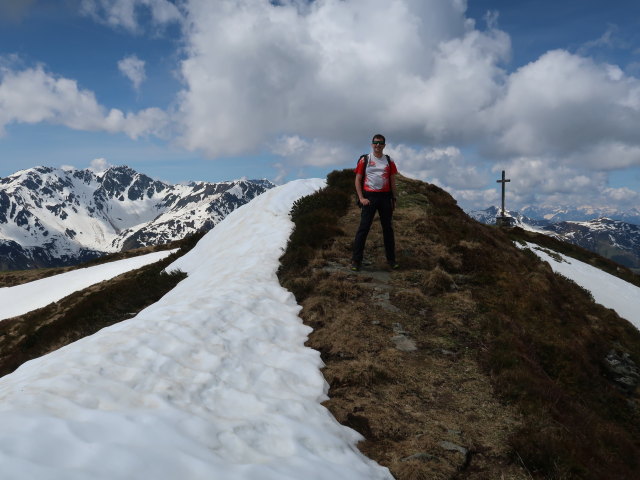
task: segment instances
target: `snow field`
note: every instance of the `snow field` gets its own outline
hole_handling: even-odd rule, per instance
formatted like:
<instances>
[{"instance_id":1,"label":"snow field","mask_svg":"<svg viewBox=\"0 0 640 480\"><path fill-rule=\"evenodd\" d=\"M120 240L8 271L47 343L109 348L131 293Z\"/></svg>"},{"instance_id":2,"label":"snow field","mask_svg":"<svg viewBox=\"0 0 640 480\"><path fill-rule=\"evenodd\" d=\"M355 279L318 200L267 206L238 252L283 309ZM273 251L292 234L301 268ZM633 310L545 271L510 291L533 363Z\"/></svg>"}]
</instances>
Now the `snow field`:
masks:
<instances>
[{"instance_id":1,"label":"snow field","mask_svg":"<svg viewBox=\"0 0 640 480\"><path fill-rule=\"evenodd\" d=\"M127 272L164 259L176 250L157 252L86 268L78 269L13 287L0 288L0 320L24 314L36 309L44 307L65 297L77 291L82 290L97 283L110 279Z\"/></svg>"},{"instance_id":2,"label":"snow field","mask_svg":"<svg viewBox=\"0 0 640 480\"><path fill-rule=\"evenodd\" d=\"M326 398L327 386L319 370L323 366L319 353L303 345L311 329L302 324L294 297L280 286L275 272L292 227L288 214L293 201L324 186L323 180L299 180L270 190L230 214L185 255L168 268L184 270L189 276L158 302L135 317L26 364L0 381L0 462L3 479L179 479L332 479L392 479L389 471L363 456L355 446L361 435L339 424L320 403Z\"/></svg>"},{"instance_id":3,"label":"snow field","mask_svg":"<svg viewBox=\"0 0 640 480\"><path fill-rule=\"evenodd\" d=\"M559 262L535 244L527 243L525 247L515 243L520 248L527 248L534 252L541 259L549 263L554 271L572 280L590 292L596 302L614 310L621 316L633 324L636 328L640 329L640 288L590 265L584 263L556 252L553 252L563 260Z\"/></svg>"}]
</instances>

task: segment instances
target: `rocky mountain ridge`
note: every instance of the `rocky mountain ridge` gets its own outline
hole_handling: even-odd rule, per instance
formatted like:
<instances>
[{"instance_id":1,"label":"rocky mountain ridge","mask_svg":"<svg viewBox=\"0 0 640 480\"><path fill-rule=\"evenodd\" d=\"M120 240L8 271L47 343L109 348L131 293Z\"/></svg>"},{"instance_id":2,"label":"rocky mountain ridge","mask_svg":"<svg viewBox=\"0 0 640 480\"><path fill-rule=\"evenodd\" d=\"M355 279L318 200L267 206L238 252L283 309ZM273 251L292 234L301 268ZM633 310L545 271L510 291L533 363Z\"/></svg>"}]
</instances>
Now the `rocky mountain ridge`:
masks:
<instances>
[{"instance_id":1,"label":"rocky mountain ridge","mask_svg":"<svg viewBox=\"0 0 640 480\"><path fill-rule=\"evenodd\" d=\"M202 182L174 185L153 179L126 166L117 166L98 173L91 170L59 169L47 167L37 167L21 171L0 180L0 269L5 270L71 265L109 253L168 242L202 230L208 230L232 211L273 186L271 182L264 180L238 180L216 183Z\"/></svg>"}]
</instances>

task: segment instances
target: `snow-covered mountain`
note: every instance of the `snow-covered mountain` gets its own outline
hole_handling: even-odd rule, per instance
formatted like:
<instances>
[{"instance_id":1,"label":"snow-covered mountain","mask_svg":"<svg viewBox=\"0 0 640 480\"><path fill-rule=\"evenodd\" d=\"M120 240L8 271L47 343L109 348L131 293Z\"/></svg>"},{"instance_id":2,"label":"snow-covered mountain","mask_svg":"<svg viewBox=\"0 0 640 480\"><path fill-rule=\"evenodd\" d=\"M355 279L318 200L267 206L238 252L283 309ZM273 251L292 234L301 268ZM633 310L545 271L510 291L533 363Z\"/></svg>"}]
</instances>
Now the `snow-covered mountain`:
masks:
<instances>
[{"instance_id":1,"label":"snow-covered mountain","mask_svg":"<svg viewBox=\"0 0 640 480\"><path fill-rule=\"evenodd\" d=\"M622 221L604 217L592 219L585 221L561 221L553 222L545 219L541 220L528 217L520 212L509 211L504 213L514 219L513 224L527 230L548 234L560 239L597 253L618 263L633 269L640 269L640 226ZM468 212L469 216L485 224L495 224L500 211L496 206L488 209Z\"/></svg>"},{"instance_id":2,"label":"snow-covered mountain","mask_svg":"<svg viewBox=\"0 0 640 480\"><path fill-rule=\"evenodd\" d=\"M607 218L601 218L584 222L569 221L550 224L545 230L554 233L566 241L575 244L613 260L622 265L635 269L640 268L640 226Z\"/></svg>"},{"instance_id":3,"label":"snow-covered mountain","mask_svg":"<svg viewBox=\"0 0 640 480\"><path fill-rule=\"evenodd\" d=\"M117 166L98 173L88 170L60 169L41 167L20 171L6 178L0 178L0 269L16 269L73 264L108 253L144 246L165 243L202 230L208 230L232 211L273 186L271 182L264 180L238 180L218 183L194 182L184 185L174 185L155 180L126 166Z\"/></svg>"},{"instance_id":4,"label":"snow-covered mountain","mask_svg":"<svg viewBox=\"0 0 640 480\"><path fill-rule=\"evenodd\" d=\"M550 223L555 223L563 221L588 221L600 218L607 218L633 224L640 225L640 209L636 208L632 208L627 210L620 210L613 208L599 208L588 206L563 206L557 207L535 206L527 206L520 209L520 214L533 219L542 220L546 220Z\"/></svg>"},{"instance_id":5,"label":"snow-covered mountain","mask_svg":"<svg viewBox=\"0 0 640 480\"><path fill-rule=\"evenodd\" d=\"M551 223L546 220L540 220L534 219L520 213L520 212L505 210L505 216L512 218L514 225L527 229L530 227L536 227L536 230L541 227L545 227ZM470 217L484 224L496 224L496 217L500 216L500 208L493 206L483 210L476 210L467 212Z\"/></svg>"}]
</instances>

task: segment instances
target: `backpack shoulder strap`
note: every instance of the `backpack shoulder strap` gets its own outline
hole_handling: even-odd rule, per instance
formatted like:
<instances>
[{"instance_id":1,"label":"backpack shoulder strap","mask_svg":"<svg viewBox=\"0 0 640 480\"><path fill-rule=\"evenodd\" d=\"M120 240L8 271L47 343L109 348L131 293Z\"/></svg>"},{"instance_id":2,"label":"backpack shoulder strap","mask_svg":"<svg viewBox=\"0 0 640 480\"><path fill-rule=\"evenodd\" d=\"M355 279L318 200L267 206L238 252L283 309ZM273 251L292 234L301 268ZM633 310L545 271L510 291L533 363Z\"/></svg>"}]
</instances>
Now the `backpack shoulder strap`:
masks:
<instances>
[{"instance_id":1,"label":"backpack shoulder strap","mask_svg":"<svg viewBox=\"0 0 640 480\"><path fill-rule=\"evenodd\" d=\"M363 172L361 182L362 189L364 186L366 175L366 171L369 161L369 154L362 154L358 160L358 164L361 159L364 159ZM358 205L360 205L359 200L358 201Z\"/></svg>"}]
</instances>

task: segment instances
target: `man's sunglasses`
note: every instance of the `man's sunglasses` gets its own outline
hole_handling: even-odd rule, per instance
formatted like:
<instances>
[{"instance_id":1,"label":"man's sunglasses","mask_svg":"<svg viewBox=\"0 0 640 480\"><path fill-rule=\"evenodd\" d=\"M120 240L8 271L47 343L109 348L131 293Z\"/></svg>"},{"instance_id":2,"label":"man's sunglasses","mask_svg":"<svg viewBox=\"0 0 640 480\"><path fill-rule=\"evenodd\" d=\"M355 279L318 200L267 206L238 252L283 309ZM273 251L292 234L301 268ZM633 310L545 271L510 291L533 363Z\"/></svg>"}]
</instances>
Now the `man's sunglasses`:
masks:
<instances>
[{"instance_id":1,"label":"man's sunglasses","mask_svg":"<svg viewBox=\"0 0 640 480\"><path fill-rule=\"evenodd\" d=\"M373 141L372 144L375 145L385 145L385 142L383 141Z\"/></svg>"}]
</instances>

